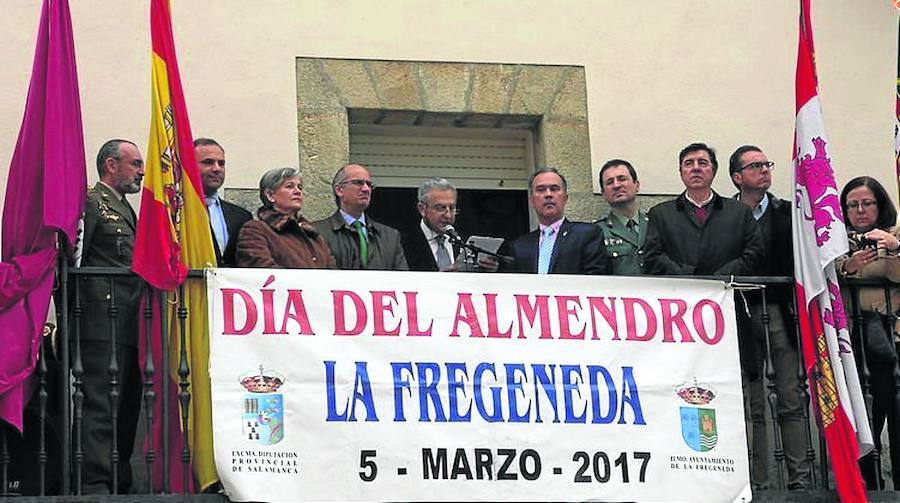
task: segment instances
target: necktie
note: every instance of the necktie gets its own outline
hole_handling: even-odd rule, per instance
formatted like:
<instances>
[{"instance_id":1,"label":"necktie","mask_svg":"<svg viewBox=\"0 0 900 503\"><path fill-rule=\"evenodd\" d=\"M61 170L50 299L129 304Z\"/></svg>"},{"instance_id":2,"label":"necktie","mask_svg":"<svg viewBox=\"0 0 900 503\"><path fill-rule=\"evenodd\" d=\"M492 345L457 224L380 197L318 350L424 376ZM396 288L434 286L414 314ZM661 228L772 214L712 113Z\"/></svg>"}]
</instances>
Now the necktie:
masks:
<instances>
[{"instance_id":1,"label":"necktie","mask_svg":"<svg viewBox=\"0 0 900 503\"><path fill-rule=\"evenodd\" d=\"M631 233L635 236L637 236L637 229L636 231L637 224L633 219L629 219L626 225L626 226Z\"/></svg>"},{"instance_id":2,"label":"necktie","mask_svg":"<svg viewBox=\"0 0 900 503\"><path fill-rule=\"evenodd\" d=\"M368 248L367 239L364 231L362 222L358 220L355 220L352 225L355 229L358 235L359 241L359 246L360 258L363 268L367 268L368 260Z\"/></svg>"},{"instance_id":3,"label":"necktie","mask_svg":"<svg viewBox=\"0 0 900 503\"><path fill-rule=\"evenodd\" d=\"M206 197L206 203L207 211L213 233L213 238L216 242L221 255L224 254L228 239L228 231L222 208L217 197Z\"/></svg>"},{"instance_id":4,"label":"necktie","mask_svg":"<svg viewBox=\"0 0 900 503\"><path fill-rule=\"evenodd\" d=\"M436 259L438 270L443 270L447 268L451 265L451 260L449 255L444 245L445 237L442 233L434 237L437 246Z\"/></svg>"},{"instance_id":5,"label":"necktie","mask_svg":"<svg viewBox=\"0 0 900 503\"><path fill-rule=\"evenodd\" d=\"M696 207L694 211L695 216L699 224L702 225L704 224L708 216L708 211L706 206L701 207Z\"/></svg>"},{"instance_id":6,"label":"necktie","mask_svg":"<svg viewBox=\"0 0 900 503\"><path fill-rule=\"evenodd\" d=\"M551 239L555 231L552 227L547 227L542 231L543 237L539 250L538 267L537 274L548 274L555 241Z\"/></svg>"}]
</instances>

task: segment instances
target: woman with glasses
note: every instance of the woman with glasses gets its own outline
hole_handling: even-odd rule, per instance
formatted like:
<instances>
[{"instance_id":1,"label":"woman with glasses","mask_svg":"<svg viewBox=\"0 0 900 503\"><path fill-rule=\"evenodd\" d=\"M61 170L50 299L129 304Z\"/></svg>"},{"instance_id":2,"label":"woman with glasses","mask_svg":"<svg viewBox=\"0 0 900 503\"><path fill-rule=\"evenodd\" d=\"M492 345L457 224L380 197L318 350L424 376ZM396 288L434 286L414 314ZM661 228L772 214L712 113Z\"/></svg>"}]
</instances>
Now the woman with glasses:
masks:
<instances>
[{"instance_id":1,"label":"woman with glasses","mask_svg":"<svg viewBox=\"0 0 900 503\"><path fill-rule=\"evenodd\" d=\"M248 222L241 228L237 244L237 261L239 267L270 268L335 268L335 262L324 239L315 228L301 213L303 202L303 186L298 171L293 168L277 168L268 171L261 176L259 196L263 206L257 210L258 220Z\"/></svg>"},{"instance_id":2,"label":"woman with glasses","mask_svg":"<svg viewBox=\"0 0 900 503\"><path fill-rule=\"evenodd\" d=\"M850 250L848 255L837 261L838 271L843 277L887 279L894 282L900 279L900 243L896 224L897 212L884 187L876 180L866 175L852 179L843 189L840 200L848 232ZM876 447L881 452L880 436L886 418L888 423L891 452L892 477L895 490L900 490L900 442L897 430L900 426L894 404L895 386L894 373L897 362L895 339L898 330L888 312L888 304L894 313L900 313L900 288L867 287L854 289L850 293L844 288L844 300L848 318L852 321L852 300L856 301L863 315L863 335L866 364L870 374L869 385L873 400L871 415ZM861 460L862 473L869 490L883 489L876 484L878 467L874 462L874 457L870 455ZM849 299L852 292L856 292L856 299Z\"/></svg>"}]
</instances>

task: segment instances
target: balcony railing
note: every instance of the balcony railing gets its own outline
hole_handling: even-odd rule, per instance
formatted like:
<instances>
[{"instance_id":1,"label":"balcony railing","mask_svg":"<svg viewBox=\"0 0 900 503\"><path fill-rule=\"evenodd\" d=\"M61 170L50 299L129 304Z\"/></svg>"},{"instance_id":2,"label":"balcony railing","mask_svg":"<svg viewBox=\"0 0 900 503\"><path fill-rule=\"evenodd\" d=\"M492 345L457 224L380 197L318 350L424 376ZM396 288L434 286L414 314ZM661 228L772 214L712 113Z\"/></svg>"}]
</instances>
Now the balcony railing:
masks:
<instances>
[{"instance_id":1,"label":"balcony railing","mask_svg":"<svg viewBox=\"0 0 900 503\"><path fill-rule=\"evenodd\" d=\"M119 493L118 467L130 461L122 458L116 430L115 405L122 399L120 349L116 343L126 334L117 334L115 320L121 314L117 303L123 278L135 278L130 270L111 268L70 268L63 262L59 263L55 293L56 329L45 332L34 377L34 394L27 407L24 438L5 424L0 432L0 497L47 497L55 495L80 495L84 493L85 435L91 426L85 423L84 408L86 377L84 362L82 324L87 299L81 294L83 282L100 280L108 286L109 296L105 308L109 328L106 373L112 428L110 441L111 493ZM771 487L754 489L754 501L837 501L823 439L810 416L810 397L801 351L797 351L797 377L802 394L804 434L808 444L804 460L810 474L803 491L791 491L783 437L779 425L778 398L772 341L770 331L771 314L764 289L749 294L761 297L765 353L762 358L766 428L770 433L768 466ZM149 501L174 492L189 492L191 452L186 449L176 458L181 467L173 467L168 449L173 436L184 434L164 427L161 440L162 452L142 448L141 436L152 435L154 403L161 401L163 417L171 417L169 388L162 386L162 396L157 396L153 384L155 375L170 367L164 350L160 361L154 361L148 341L142 352L141 398L143 433L135 443L133 494L144 494ZM892 305L891 289L897 285L879 281L853 280L844 285L850 300L847 310L852 325L851 336L863 393L871 421L874 386L883 391L886 383L874 382L867 351L868 329L873 319L893 328L898 318ZM150 334L153 323L158 323L164 348L170 338L179 348L177 400L183 413L182 424L188 421L186 404L191 400L189 361L183 333L188 312L181 295L169 297L142 284L145 295L141 312L144 329ZM894 447L885 441L883 451L871 455L877 485L893 490L888 449ZM755 284L792 289L792 277L734 277L717 279L742 284ZM891 416L900 418L900 374L895 357L888 387L893 397ZM167 334L166 309L154 313L154 307L177 301L178 334ZM865 311L859 299L862 291L869 297L879 289L884 295L883 313ZM896 492L871 492L870 501L892 501ZM795 330L788 331L799 349L796 315L784 321L794 325ZM746 316L743 301L738 301L738 316ZM202 271L191 271L190 278L202 278ZM149 481L162 480L153 490ZM900 428L891 421L887 428ZM788 312L797 313L795 304ZM185 436L181 444L189 445Z\"/></svg>"}]
</instances>

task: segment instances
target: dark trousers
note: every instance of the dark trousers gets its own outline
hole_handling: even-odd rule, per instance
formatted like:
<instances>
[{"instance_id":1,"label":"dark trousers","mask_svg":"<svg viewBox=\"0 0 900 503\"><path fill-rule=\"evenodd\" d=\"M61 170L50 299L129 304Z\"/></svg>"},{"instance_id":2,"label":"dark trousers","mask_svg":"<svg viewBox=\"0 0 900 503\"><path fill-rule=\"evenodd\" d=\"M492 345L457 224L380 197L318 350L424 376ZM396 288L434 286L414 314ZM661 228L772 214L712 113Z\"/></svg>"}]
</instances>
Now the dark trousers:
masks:
<instances>
[{"instance_id":1,"label":"dark trousers","mask_svg":"<svg viewBox=\"0 0 900 503\"><path fill-rule=\"evenodd\" d=\"M87 340L81 342L81 356L84 369L84 385L83 432L82 443L84 454L82 494L111 494L113 490L112 459L113 437L113 409L110 398L111 385L109 372L111 355L110 344L104 341ZM116 351L118 371L118 405L115 409L116 415L116 446L118 453L117 473L118 493L127 494L131 488L132 478L130 460L133 450L137 424L140 412L142 387L137 348L117 344Z\"/></svg>"},{"instance_id":2,"label":"dark trousers","mask_svg":"<svg viewBox=\"0 0 900 503\"><path fill-rule=\"evenodd\" d=\"M881 435L886 420L888 429L893 486L895 490L900 490L900 442L897 431L898 421L894 399L895 387L893 374L896 363L888 363L874 362L869 364L870 380L870 391L873 397L872 414L872 432L877 452L883 453ZM861 472L867 488L871 490L885 489L884 480L878 487L877 482L876 471L881 469L880 463L876 465L874 456L870 454L860 460Z\"/></svg>"},{"instance_id":3,"label":"dark trousers","mask_svg":"<svg viewBox=\"0 0 900 503\"><path fill-rule=\"evenodd\" d=\"M869 373L868 386L872 399L871 422L876 452L882 453L881 433L887 420L891 455L892 477L894 488L900 490L900 442L898 432L898 416L895 398L895 385L894 372L898 361L890 323L878 313L863 311L863 340L865 344L865 359ZM884 482L878 485L877 480L881 465L875 463L874 453L866 456L860 460L861 473L868 489L873 490L884 489Z\"/></svg>"},{"instance_id":4,"label":"dark trousers","mask_svg":"<svg viewBox=\"0 0 900 503\"><path fill-rule=\"evenodd\" d=\"M785 463L787 470L787 489L792 490L806 489L810 484L809 464L806 457L809 446L808 425L804 412L803 394L799 377L799 357L789 320L785 320L780 306L773 302L766 305L769 318L769 336L771 360L773 366L777 423L780 430ZM767 392L764 385L766 352L765 328L762 319L762 303L751 303L749 319L741 309L738 313L738 326L742 344L741 348L743 388L747 417L747 429L751 458L751 481L754 487L762 490L774 488L769 473L771 451L766 419L767 409Z\"/></svg>"}]
</instances>

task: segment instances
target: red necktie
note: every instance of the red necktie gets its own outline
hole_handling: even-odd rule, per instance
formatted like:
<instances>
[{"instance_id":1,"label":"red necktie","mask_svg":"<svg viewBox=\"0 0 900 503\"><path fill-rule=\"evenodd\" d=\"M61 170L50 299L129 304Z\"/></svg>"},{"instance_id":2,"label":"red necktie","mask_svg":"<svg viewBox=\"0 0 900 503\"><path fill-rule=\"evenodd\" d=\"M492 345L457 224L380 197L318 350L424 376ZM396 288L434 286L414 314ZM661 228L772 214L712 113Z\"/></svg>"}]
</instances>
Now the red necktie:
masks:
<instances>
[{"instance_id":1,"label":"red necktie","mask_svg":"<svg viewBox=\"0 0 900 503\"><path fill-rule=\"evenodd\" d=\"M708 216L708 211L706 206L701 207L695 207L694 212L696 218L699 224L702 225L704 224Z\"/></svg>"}]
</instances>

